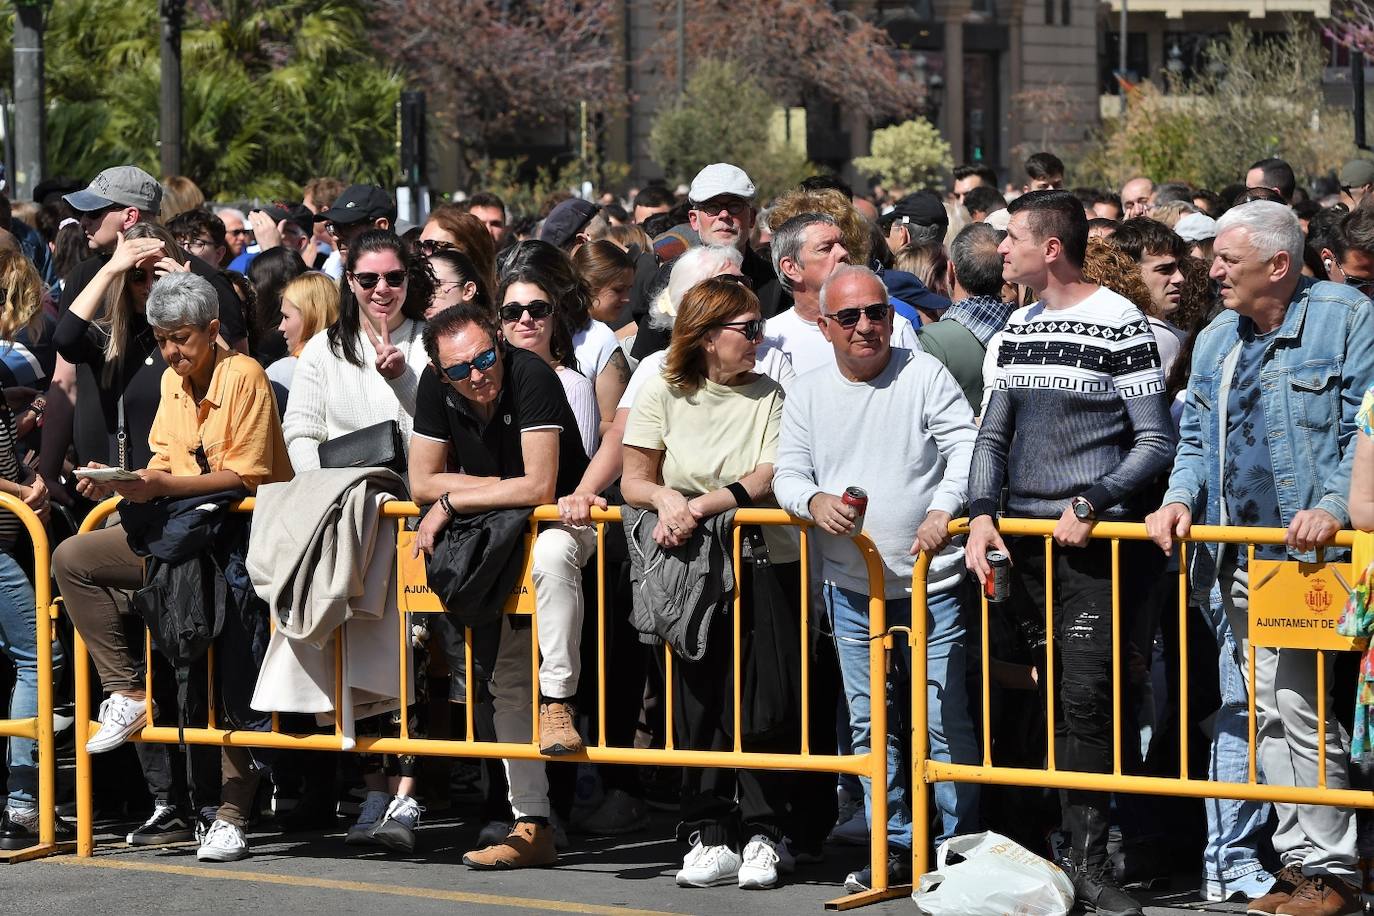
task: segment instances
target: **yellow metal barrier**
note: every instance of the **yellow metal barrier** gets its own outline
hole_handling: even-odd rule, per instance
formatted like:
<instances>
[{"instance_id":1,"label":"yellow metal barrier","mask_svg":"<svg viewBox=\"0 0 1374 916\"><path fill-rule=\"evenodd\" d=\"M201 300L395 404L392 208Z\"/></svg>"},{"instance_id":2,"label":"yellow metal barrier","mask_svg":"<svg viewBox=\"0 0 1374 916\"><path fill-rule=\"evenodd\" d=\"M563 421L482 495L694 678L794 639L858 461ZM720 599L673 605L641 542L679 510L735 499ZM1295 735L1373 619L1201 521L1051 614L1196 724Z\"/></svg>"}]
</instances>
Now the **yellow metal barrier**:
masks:
<instances>
[{"instance_id":1,"label":"yellow metal barrier","mask_svg":"<svg viewBox=\"0 0 1374 916\"><path fill-rule=\"evenodd\" d=\"M0 719L0 736L32 739L37 743L39 784L38 789L39 837L37 845L14 851L0 851L0 862L19 862L72 851L72 842L57 843L55 833L56 768L53 727L54 690L52 656L53 623L59 610L52 600L49 541L45 525L29 507L13 495L0 493L0 509L18 517L30 535L35 555L34 571L36 648L38 665L38 706L35 718L16 720Z\"/></svg>"},{"instance_id":2,"label":"yellow metal barrier","mask_svg":"<svg viewBox=\"0 0 1374 916\"><path fill-rule=\"evenodd\" d=\"M598 733L581 754L548 758L537 747L538 689L532 693L533 740L527 745L472 740L474 697L471 630L465 631L467 738L463 741L409 737L407 716L401 715L398 737L357 737L351 749L344 746L341 723L336 723L335 735L280 733L274 714L272 732L217 729L214 725L214 703L211 695L207 728L185 728L184 740L189 744L459 757L535 759L615 764L735 768L840 773L869 777L878 786L886 785L886 753L881 739L866 755L810 755L808 639L810 616L808 577L808 523L778 510L740 509L734 517L733 562L738 571L741 557L741 525L786 525L800 528L801 564L801 730L799 754L749 752L742 750L740 652L740 588L735 588L733 621L734 659L734 748L730 751L701 751L675 747L673 731L672 651L665 645L665 748L659 749L607 746L605 731L605 525L620 522L619 508L592 511L596 530L598 659L596 668ZM78 856L89 857L94 852L90 757L84 747L96 724L91 718L89 661L79 632L74 647L78 724L76 750ZM885 658L886 619L881 556L866 535L854 537L869 574L870 662L873 731L878 735L887 733ZM869 893L845 897L826 905L842 910L899 895L906 891L887 888L887 836L883 829L872 830L871 860L875 888ZM161 743L179 743L178 728L148 725L130 740ZM405 613L400 614L400 694L404 698L410 651ZM117 498L98 505L82 524L82 532L98 529L117 506ZM396 501L384 506L384 516L399 519L420 515L414 503ZM872 797L873 824L887 823L887 794L878 790ZM534 510L531 526L559 520L557 506L544 506ZM537 630L531 633L533 684L538 685L539 651ZM245 499L236 508L252 512L255 500ZM151 673L146 685L151 723ZM208 663L213 671L213 650Z\"/></svg>"},{"instance_id":3,"label":"yellow metal barrier","mask_svg":"<svg viewBox=\"0 0 1374 916\"><path fill-rule=\"evenodd\" d=\"M1320 760L1317 786L1288 786L1259 784L1255 762L1255 699L1249 688L1250 765L1247 783L1190 779L1187 766L1188 752L1188 545L1198 543L1253 545L1284 544L1286 529L1194 525L1188 537L1174 541L1179 558L1178 586L1180 763L1178 777L1123 775L1121 750L1120 561L1121 541L1149 541L1144 524L1100 522L1093 527L1092 539L1110 539L1113 589L1113 766L1110 774L1060 770L1055 762L1053 655L1053 533L1057 520L1003 518L997 525L1001 536L1043 537L1046 545L1046 622L1047 766L1044 770L995 766L992 760L990 725L989 604L982 600L982 764L958 764L929 760L927 689L926 579L931 557L923 551L913 572L913 613L909 637L912 648L912 753L913 879L929 871L930 815L929 783L950 782L1248 800L1268 802L1374 808L1374 792L1326 788L1324 650L1316 648ZM1371 556L1371 535L1342 530L1329 546L1355 549L1357 558ZM1254 683L1255 644L1248 643L1249 685ZM950 534L968 534L967 519L951 523Z\"/></svg>"}]
</instances>

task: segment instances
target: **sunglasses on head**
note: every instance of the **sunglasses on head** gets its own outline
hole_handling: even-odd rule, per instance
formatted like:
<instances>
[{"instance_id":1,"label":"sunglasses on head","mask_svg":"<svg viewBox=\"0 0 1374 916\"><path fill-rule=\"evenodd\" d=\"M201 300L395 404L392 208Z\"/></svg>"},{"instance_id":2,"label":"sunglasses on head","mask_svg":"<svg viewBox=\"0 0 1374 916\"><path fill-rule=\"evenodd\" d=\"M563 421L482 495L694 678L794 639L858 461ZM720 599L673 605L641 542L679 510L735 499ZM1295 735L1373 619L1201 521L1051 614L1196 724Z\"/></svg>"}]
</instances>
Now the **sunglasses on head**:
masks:
<instances>
[{"instance_id":1,"label":"sunglasses on head","mask_svg":"<svg viewBox=\"0 0 1374 916\"><path fill-rule=\"evenodd\" d=\"M890 310L890 305L881 303L876 303L865 306L842 309L836 312L821 316L836 321L841 327L847 329L855 327L862 316L867 317L869 321L876 324L882 322L888 317Z\"/></svg>"},{"instance_id":2,"label":"sunglasses on head","mask_svg":"<svg viewBox=\"0 0 1374 916\"><path fill-rule=\"evenodd\" d=\"M441 240L433 239L423 239L418 242L418 249L426 256L432 255L438 251L455 249L457 246L453 243Z\"/></svg>"},{"instance_id":3,"label":"sunglasses on head","mask_svg":"<svg viewBox=\"0 0 1374 916\"><path fill-rule=\"evenodd\" d=\"M409 276L405 270L395 270L379 274L370 272L362 273L351 273L352 278L364 289L370 290L376 287L381 279L385 279L389 287L396 288L403 286Z\"/></svg>"},{"instance_id":4,"label":"sunglasses on head","mask_svg":"<svg viewBox=\"0 0 1374 916\"><path fill-rule=\"evenodd\" d=\"M711 279L735 283L744 287L752 290L753 286L752 280L747 276L740 274L727 274L717 274Z\"/></svg>"},{"instance_id":5,"label":"sunglasses on head","mask_svg":"<svg viewBox=\"0 0 1374 916\"><path fill-rule=\"evenodd\" d=\"M764 323L762 319L751 319L746 321L721 323L716 327L733 329L743 334L748 341L759 341L763 335Z\"/></svg>"},{"instance_id":6,"label":"sunglasses on head","mask_svg":"<svg viewBox=\"0 0 1374 916\"><path fill-rule=\"evenodd\" d=\"M534 300L527 303L510 302L502 306L499 311L500 317L503 322L513 323L519 321L524 313L528 312L531 320L540 320L548 317L553 311L553 305L543 300Z\"/></svg>"},{"instance_id":7,"label":"sunglasses on head","mask_svg":"<svg viewBox=\"0 0 1374 916\"><path fill-rule=\"evenodd\" d=\"M492 368L496 360L498 351L496 345L478 354L471 360L458 363L448 367L441 367L441 370L448 379L454 382L460 382L466 380L474 369L484 372Z\"/></svg>"}]
</instances>

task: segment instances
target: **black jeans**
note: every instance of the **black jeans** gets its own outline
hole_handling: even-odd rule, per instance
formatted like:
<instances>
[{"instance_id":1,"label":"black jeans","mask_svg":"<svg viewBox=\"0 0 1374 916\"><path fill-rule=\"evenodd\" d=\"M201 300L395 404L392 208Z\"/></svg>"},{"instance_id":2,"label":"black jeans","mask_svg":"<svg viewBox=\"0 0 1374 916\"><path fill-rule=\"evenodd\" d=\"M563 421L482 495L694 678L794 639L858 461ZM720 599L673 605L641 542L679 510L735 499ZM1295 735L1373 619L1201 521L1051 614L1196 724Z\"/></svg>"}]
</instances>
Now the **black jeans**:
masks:
<instances>
[{"instance_id":1,"label":"black jeans","mask_svg":"<svg viewBox=\"0 0 1374 916\"><path fill-rule=\"evenodd\" d=\"M1110 772L1112 768L1112 731L1115 726L1112 703L1112 590L1110 541L1095 541L1083 548L1053 548L1053 592L1055 756L1057 769L1085 772ZM1045 538L1027 536L1007 539L1012 559L1011 609L1024 633L1044 633L1046 600ZM1067 805L1091 805L1106 811L1109 798L1106 792L1068 790L1064 800ZM1037 654L1044 659L1043 636Z\"/></svg>"}]
</instances>

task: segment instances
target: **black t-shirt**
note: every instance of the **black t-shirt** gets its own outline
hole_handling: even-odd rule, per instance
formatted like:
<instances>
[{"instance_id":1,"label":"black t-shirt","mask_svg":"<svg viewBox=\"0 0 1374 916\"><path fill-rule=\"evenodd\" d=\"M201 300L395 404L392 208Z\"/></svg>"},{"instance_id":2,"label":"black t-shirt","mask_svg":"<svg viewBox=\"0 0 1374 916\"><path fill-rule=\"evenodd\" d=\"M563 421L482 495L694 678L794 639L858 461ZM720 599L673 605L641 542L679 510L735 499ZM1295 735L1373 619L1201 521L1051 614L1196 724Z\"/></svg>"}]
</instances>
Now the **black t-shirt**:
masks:
<instances>
[{"instance_id":1,"label":"black t-shirt","mask_svg":"<svg viewBox=\"0 0 1374 916\"><path fill-rule=\"evenodd\" d=\"M220 334L231 347L248 337L242 303L229 282L220 275L216 268L196 256L188 254L192 272L209 280L216 291L219 301ZM98 253L75 265L65 279L62 296L63 311L73 303L95 275L111 259L108 253Z\"/></svg>"},{"instance_id":2,"label":"black t-shirt","mask_svg":"<svg viewBox=\"0 0 1374 916\"><path fill-rule=\"evenodd\" d=\"M525 474L521 436L522 431L554 427L560 428L556 496L573 493L588 464L577 423L555 370L532 352L507 346L502 353L504 378L495 413L485 428L466 400L440 378L432 366L425 369L419 382L414 427L416 435L451 444L453 463L468 475L508 479Z\"/></svg>"},{"instance_id":3,"label":"black t-shirt","mask_svg":"<svg viewBox=\"0 0 1374 916\"><path fill-rule=\"evenodd\" d=\"M152 331L142 314L131 312L120 366L109 384L105 383L105 331L65 310L53 338L56 348L63 358L77 366L77 399L73 424L73 442L79 465L93 461L113 466L118 465L118 404L121 392L124 397L125 426L127 433L127 465L130 470L146 467L152 458L148 438L161 398L161 378L167 366L155 342Z\"/></svg>"}]
</instances>

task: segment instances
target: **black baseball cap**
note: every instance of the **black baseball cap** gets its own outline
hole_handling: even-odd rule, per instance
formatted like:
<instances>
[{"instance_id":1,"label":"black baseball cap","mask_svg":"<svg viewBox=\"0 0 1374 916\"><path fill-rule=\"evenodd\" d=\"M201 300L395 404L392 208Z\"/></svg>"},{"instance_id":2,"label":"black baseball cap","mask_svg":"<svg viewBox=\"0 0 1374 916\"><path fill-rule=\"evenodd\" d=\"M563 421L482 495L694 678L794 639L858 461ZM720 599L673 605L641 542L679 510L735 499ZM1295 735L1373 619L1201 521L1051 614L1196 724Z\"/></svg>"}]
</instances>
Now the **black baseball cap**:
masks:
<instances>
[{"instance_id":1,"label":"black baseball cap","mask_svg":"<svg viewBox=\"0 0 1374 916\"><path fill-rule=\"evenodd\" d=\"M940 196L929 190L915 192L898 200L891 211L883 217L888 227L894 223L901 222L919 226L933 226L948 227L948 216Z\"/></svg>"},{"instance_id":2,"label":"black baseball cap","mask_svg":"<svg viewBox=\"0 0 1374 916\"><path fill-rule=\"evenodd\" d=\"M381 187L370 185L351 185L339 196L331 207L314 215L313 222L328 221L343 225L349 225L364 221L372 222L378 219L384 218L394 225L396 218L396 207L389 194Z\"/></svg>"}]
</instances>

